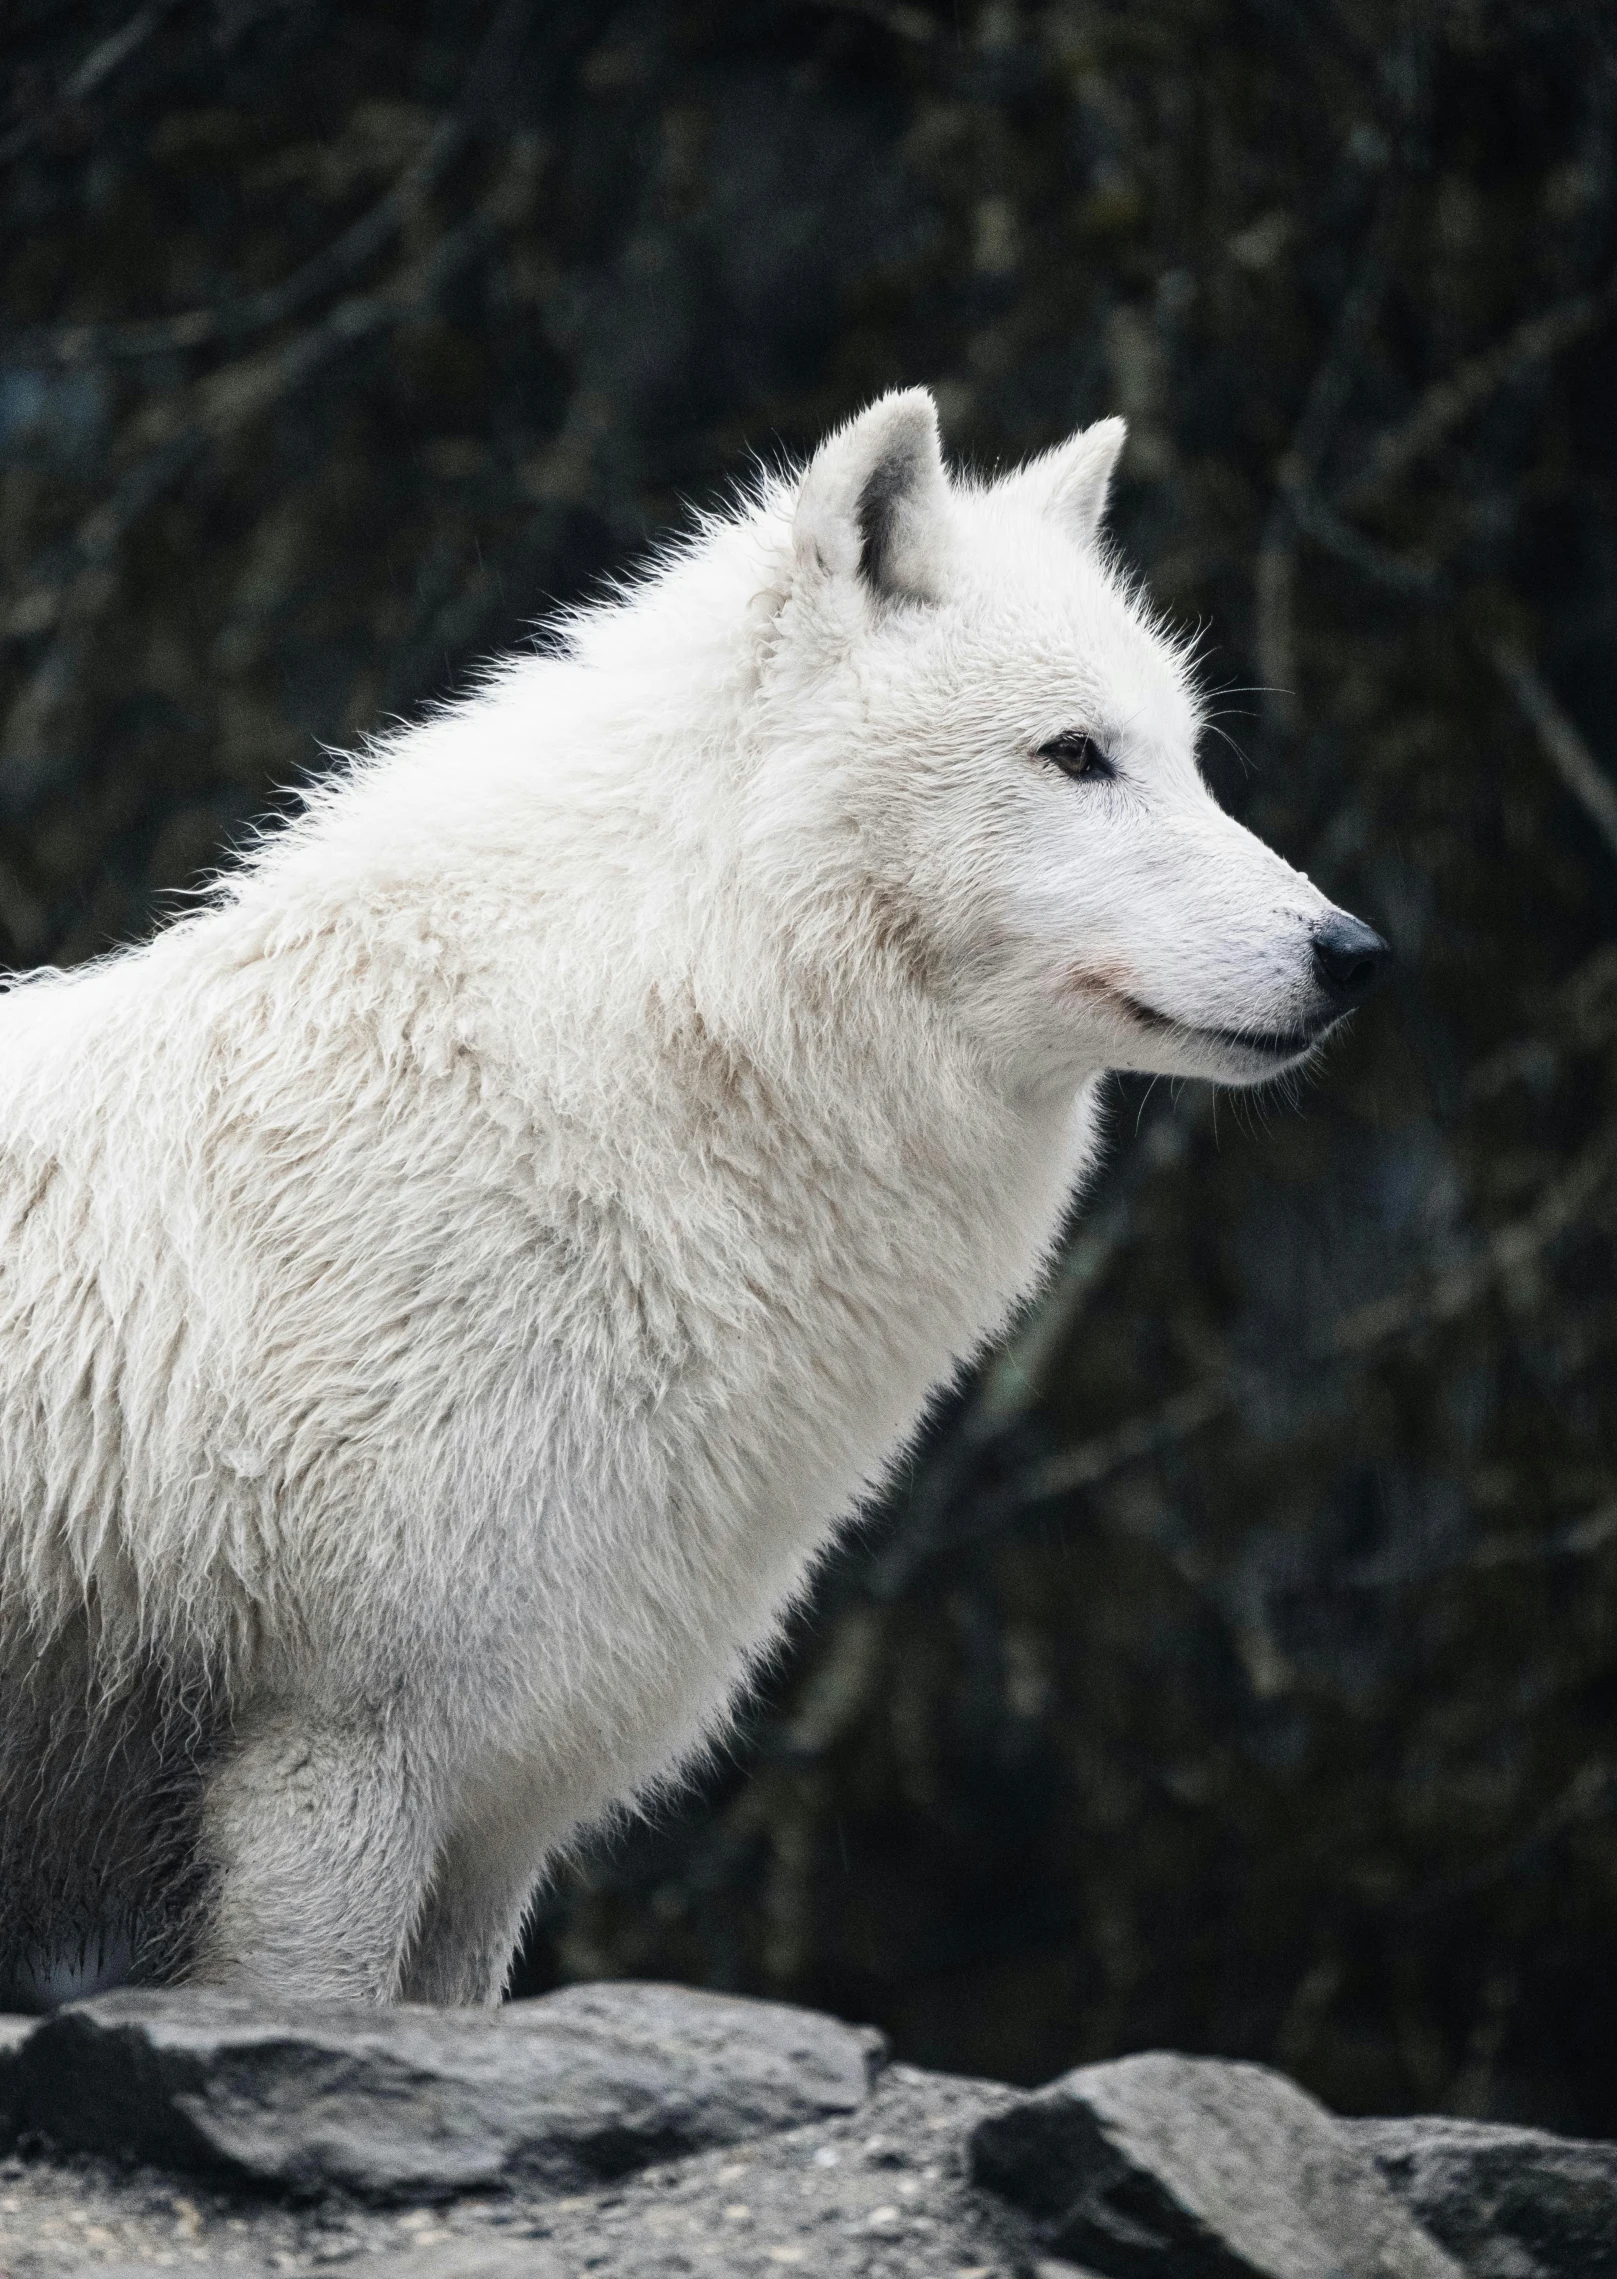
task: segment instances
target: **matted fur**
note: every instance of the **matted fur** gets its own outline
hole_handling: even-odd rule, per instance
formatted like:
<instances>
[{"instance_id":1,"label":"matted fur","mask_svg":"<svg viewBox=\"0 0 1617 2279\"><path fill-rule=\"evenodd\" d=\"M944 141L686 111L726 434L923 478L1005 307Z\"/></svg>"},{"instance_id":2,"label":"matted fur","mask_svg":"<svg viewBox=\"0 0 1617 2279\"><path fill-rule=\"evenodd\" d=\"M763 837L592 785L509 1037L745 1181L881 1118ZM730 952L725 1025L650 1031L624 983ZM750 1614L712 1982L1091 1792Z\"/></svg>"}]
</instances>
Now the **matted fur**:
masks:
<instances>
[{"instance_id":1,"label":"matted fur","mask_svg":"<svg viewBox=\"0 0 1617 2279\"><path fill-rule=\"evenodd\" d=\"M585 1822L676 1769L717 1727L838 1524L881 1479L930 1395L1032 1289L1096 1144L1098 1078L1119 1065L1254 1081L1302 1052L1322 1022L1307 947L1323 898L1213 807L1195 771L1196 710L1183 658L1107 564L1094 535L1122 429L1109 422L996 485L948 480L926 396L892 396L830 439L803 478L774 478L561 638L350 765L183 921L95 969L23 980L0 1001L0 1982L41 1997L107 1962L313 1997L493 1999L545 1860ZM1116 758L1116 781L1069 782L1037 748L1077 724Z\"/></svg>"}]
</instances>

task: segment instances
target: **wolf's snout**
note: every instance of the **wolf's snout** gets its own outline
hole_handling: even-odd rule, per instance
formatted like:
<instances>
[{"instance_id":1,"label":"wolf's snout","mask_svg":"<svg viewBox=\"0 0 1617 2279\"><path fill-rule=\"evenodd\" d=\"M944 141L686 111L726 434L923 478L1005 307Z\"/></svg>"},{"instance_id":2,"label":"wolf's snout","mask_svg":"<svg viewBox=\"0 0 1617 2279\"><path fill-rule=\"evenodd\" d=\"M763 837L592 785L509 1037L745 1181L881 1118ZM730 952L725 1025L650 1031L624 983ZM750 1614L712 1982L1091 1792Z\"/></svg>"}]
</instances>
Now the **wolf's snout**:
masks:
<instances>
[{"instance_id":1,"label":"wolf's snout","mask_svg":"<svg viewBox=\"0 0 1617 2279\"><path fill-rule=\"evenodd\" d=\"M1346 913L1333 911L1314 928L1310 939L1316 980L1336 1012L1345 1013L1364 1003L1384 979L1393 957L1390 947L1370 926Z\"/></svg>"}]
</instances>

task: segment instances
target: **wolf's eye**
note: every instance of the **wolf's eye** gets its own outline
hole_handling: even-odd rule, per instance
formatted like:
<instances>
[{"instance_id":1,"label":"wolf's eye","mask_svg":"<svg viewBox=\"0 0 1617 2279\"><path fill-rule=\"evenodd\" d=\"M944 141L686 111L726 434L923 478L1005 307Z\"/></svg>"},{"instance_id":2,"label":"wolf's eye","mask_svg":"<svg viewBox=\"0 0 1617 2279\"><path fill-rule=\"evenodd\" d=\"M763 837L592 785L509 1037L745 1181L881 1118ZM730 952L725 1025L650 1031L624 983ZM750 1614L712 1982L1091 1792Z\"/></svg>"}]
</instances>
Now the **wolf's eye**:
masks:
<instances>
[{"instance_id":1,"label":"wolf's eye","mask_svg":"<svg viewBox=\"0 0 1617 2279\"><path fill-rule=\"evenodd\" d=\"M1114 764L1090 734L1076 730L1065 731L1038 747L1037 756L1050 762L1071 778L1112 778L1116 772Z\"/></svg>"}]
</instances>

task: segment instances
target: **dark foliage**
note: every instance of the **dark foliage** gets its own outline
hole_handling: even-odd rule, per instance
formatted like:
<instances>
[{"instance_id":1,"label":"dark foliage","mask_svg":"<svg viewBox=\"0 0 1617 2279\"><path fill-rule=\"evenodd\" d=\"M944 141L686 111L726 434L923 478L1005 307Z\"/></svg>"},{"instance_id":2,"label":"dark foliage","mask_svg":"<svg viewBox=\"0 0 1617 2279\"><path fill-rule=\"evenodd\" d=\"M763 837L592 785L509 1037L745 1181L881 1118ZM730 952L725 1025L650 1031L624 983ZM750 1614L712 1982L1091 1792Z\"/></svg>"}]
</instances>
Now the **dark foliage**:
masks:
<instances>
[{"instance_id":1,"label":"dark foliage","mask_svg":"<svg viewBox=\"0 0 1617 2279\"><path fill-rule=\"evenodd\" d=\"M1617 2129L1608 2050L1617 2034L1617 1436L1611 1173L1617 1158L1617 795L1594 757L1617 744L1610 662L1617 628L1617 19L1585 0L762 0L756 5L414 0L16 0L7 17L0 441L0 955L75 959L139 930L328 746L428 701L760 451L795 448L884 384L932 381L954 449L983 463L1027 453L1104 410L1130 416L1120 540L1173 614L1200 623L1222 732L1207 765L1236 811L1396 940L1403 973L1294 1112L1119 1091L1116 1152L1045 1305L943 1415L885 1511L834 1567L734 1759L696 1797L563 1880L534 1931L529 1981L626 1969L789 1995L879 2019L911 2056L1023 2078L1153 2042L1273 2058L1347 2108L1444 2107Z\"/></svg>"}]
</instances>

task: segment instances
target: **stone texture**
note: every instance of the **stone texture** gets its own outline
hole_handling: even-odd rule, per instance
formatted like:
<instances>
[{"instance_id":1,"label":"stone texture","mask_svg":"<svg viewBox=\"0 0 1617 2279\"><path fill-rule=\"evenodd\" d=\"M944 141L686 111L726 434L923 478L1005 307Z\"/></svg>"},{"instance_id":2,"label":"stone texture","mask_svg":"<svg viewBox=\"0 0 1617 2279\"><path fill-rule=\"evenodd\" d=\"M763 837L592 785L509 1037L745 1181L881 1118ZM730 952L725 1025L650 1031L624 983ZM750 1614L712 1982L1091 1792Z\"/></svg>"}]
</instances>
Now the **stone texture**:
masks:
<instances>
[{"instance_id":1,"label":"stone texture","mask_svg":"<svg viewBox=\"0 0 1617 2279\"><path fill-rule=\"evenodd\" d=\"M378 2279L481 2279L488 2258L487 2279L582 2279L587 2272L618 2279L838 2279L1031 2279L1041 2253L1030 2218L996 2195L975 2189L966 2174L965 2147L973 2123L1014 2099L1006 2086L891 2066L859 2110L641 2170L588 2191L559 2196L518 2178L505 2190L410 2205L300 2198L241 2189L220 2178L175 2176L87 2154L0 2160L0 2271L9 2279L52 2279L119 2266L213 2279L267 2279L310 2270L375 2274Z\"/></svg>"},{"instance_id":2,"label":"stone texture","mask_svg":"<svg viewBox=\"0 0 1617 2279\"><path fill-rule=\"evenodd\" d=\"M0 2275L18 2279L151 2279L178 2266L204 2279L248 2279L349 2264L426 2279L690 2279L774 2279L794 2269L825 2279L1381 2279L1617 2279L1617 2146L1456 2120L1338 2121L1285 2078L1253 2065L1155 2054L1077 2070L1037 2093L881 2063L880 2037L810 2013L661 1985L581 1986L497 2013L251 2011L239 2001L201 1991L105 1996L42 2020L0 2019L0 2098L19 2118L16 2151L0 2161Z\"/></svg>"},{"instance_id":3,"label":"stone texture","mask_svg":"<svg viewBox=\"0 0 1617 2279\"><path fill-rule=\"evenodd\" d=\"M1459 2279L1459 2267L1393 2196L1375 2164L1331 2114L1284 2077L1255 2065L1153 2053L1076 2070L979 2125L972 2138L972 2175L1046 2220L1049 2246L1111 2279Z\"/></svg>"},{"instance_id":4,"label":"stone texture","mask_svg":"<svg viewBox=\"0 0 1617 2279\"><path fill-rule=\"evenodd\" d=\"M563 2266L544 2245L531 2241L472 2240L455 2242L446 2249L412 2250L408 2267L409 2279L563 2279ZM108 2264L99 2262L80 2266L71 2279L172 2279L174 2264ZM224 2279L230 2265L186 2263L187 2279Z\"/></svg>"},{"instance_id":5,"label":"stone texture","mask_svg":"<svg viewBox=\"0 0 1617 2279\"><path fill-rule=\"evenodd\" d=\"M1546 2132L1442 2117L1357 2121L1344 2124L1355 2143L1372 2155L1383 2177L1423 2225L1449 2248L1478 2279L1617 2279L1617 2144L1564 2138Z\"/></svg>"},{"instance_id":6,"label":"stone texture","mask_svg":"<svg viewBox=\"0 0 1617 2279\"><path fill-rule=\"evenodd\" d=\"M574 1989L486 2014L405 2007L388 2012L262 2011L223 1993L122 1991L59 2011L28 2038L17 2062L16 2124L63 2149L129 2153L158 2164L313 2196L334 2189L374 2199L423 2198L523 2184L560 2193L586 2189L645 2165L859 2108L884 2053L880 2036L786 2006L620 1982Z\"/></svg>"}]
</instances>

